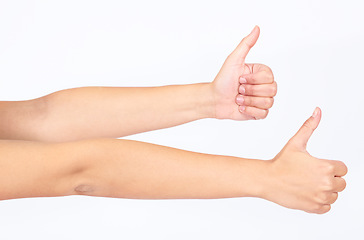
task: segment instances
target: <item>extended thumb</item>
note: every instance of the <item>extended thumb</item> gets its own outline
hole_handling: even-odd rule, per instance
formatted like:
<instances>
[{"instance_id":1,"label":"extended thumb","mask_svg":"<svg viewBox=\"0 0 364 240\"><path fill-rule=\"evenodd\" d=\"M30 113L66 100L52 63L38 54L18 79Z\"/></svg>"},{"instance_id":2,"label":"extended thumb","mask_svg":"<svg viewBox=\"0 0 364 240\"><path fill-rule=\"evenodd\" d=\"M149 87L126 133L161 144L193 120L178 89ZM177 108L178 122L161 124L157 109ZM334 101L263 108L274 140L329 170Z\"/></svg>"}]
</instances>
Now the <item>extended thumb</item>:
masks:
<instances>
[{"instance_id":1,"label":"extended thumb","mask_svg":"<svg viewBox=\"0 0 364 240\"><path fill-rule=\"evenodd\" d=\"M290 142L294 144L297 147L302 148L302 150L306 149L307 143L312 134L319 124L321 117L321 109L317 107L316 107L311 117L306 120L302 126L295 135L291 138Z\"/></svg>"},{"instance_id":2,"label":"extended thumb","mask_svg":"<svg viewBox=\"0 0 364 240\"><path fill-rule=\"evenodd\" d=\"M255 26L249 35L246 36L239 44L236 48L233 53L240 61L244 61L249 51L255 44L256 43L260 33L260 28L257 26Z\"/></svg>"}]
</instances>

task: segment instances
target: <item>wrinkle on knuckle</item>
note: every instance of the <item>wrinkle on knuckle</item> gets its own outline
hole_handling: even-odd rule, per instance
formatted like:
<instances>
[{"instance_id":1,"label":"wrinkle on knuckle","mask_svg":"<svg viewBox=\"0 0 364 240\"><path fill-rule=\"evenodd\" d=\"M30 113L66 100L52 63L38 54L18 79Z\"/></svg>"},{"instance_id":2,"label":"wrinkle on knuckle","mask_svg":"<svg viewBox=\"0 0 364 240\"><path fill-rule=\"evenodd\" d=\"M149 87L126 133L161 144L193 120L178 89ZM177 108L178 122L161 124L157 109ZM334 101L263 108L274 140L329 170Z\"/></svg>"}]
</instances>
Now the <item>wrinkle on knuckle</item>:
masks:
<instances>
[{"instance_id":1,"label":"wrinkle on knuckle","mask_svg":"<svg viewBox=\"0 0 364 240\"><path fill-rule=\"evenodd\" d=\"M311 121L310 120L306 120L303 124L302 127L304 128L311 129Z\"/></svg>"},{"instance_id":2,"label":"wrinkle on knuckle","mask_svg":"<svg viewBox=\"0 0 364 240\"><path fill-rule=\"evenodd\" d=\"M253 74L250 78L249 76L249 83L252 84L256 84L257 82L257 81L254 75Z\"/></svg>"}]
</instances>

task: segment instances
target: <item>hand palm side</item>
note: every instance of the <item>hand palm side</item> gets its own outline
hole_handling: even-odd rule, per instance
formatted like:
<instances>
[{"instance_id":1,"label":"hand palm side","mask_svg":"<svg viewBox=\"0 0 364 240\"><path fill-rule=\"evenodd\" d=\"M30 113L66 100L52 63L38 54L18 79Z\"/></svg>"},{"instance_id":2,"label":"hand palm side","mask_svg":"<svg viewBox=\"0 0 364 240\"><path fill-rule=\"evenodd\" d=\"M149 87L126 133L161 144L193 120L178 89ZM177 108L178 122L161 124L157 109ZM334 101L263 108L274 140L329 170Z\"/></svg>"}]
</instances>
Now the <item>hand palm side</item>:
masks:
<instances>
[{"instance_id":1,"label":"hand palm side","mask_svg":"<svg viewBox=\"0 0 364 240\"><path fill-rule=\"evenodd\" d=\"M256 73L260 71L266 71L265 66L261 64L249 64L243 63L243 65L229 62L229 59L227 59L215 79L215 83L216 93L222 99L221 104L216 107L216 117L220 119L245 120L255 119L255 117L239 111L238 106L236 102L236 97L238 93L238 89L240 84L239 81L240 76L250 74Z\"/></svg>"},{"instance_id":2,"label":"hand palm side","mask_svg":"<svg viewBox=\"0 0 364 240\"><path fill-rule=\"evenodd\" d=\"M273 105L273 97L276 92L276 85L273 79L273 74L269 67L262 64L245 64L245 58L249 51L255 44L259 36L259 28L255 27L251 33L243 39L233 52L229 55L212 83L215 101L215 114L217 119L223 119L244 120L265 118L268 112L268 109ZM240 85L239 79L243 77L247 80L245 84ZM236 100L239 94L240 99L244 98L244 103L240 103ZM243 96L241 93L242 86L246 91Z\"/></svg>"}]
</instances>

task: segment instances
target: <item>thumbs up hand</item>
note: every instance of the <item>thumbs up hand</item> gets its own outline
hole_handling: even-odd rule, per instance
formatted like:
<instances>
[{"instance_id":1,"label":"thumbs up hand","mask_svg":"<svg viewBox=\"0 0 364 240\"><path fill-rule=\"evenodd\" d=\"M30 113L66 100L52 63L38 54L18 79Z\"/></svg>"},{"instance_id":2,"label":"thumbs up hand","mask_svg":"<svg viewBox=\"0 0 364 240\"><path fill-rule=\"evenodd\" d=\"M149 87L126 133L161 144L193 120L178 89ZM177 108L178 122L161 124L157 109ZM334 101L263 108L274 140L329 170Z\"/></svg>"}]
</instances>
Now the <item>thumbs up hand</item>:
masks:
<instances>
[{"instance_id":1,"label":"thumbs up hand","mask_svg":"<svg viewBox=\"0 0 364 240\"><path fill-rule=\"evenodd\" d=\"M245 59L249 51L255 44L259 36L260 30L258 26L255 26L251 33L243 39L233 52L228 57L212 83L212 90L215 103L215 117L219 119L247 120L252 119L262 119L266 117L268 113L268 109L272 107L273 103L273 98L276 94L277 90L277 85L274 79L273 74L270 68L262 64L246 64Z\"/></svg>"},{"instance_id":2,"label":"thumbs up hand","mask_svg":"<svg viewBox=\"0 0 364 240\"><path fill-rule=\"evenodd\" d=\"M307 152L306 147L308 141L311 135L318 125L321 118L321 112L319 108L316 108L312 116L307 120L296 134L292 137L281 151L271 162L271 177L268 186L268 190L263 194L265 199L269 200L286 207L290 208L303 210L307 212L320 214L328 212L332 204L338 199L338 193L344 190L346 183L342 177L347 173L347 168L344 163L339 161L319 159L312 156Z\"/></svg>"}]
</instances>

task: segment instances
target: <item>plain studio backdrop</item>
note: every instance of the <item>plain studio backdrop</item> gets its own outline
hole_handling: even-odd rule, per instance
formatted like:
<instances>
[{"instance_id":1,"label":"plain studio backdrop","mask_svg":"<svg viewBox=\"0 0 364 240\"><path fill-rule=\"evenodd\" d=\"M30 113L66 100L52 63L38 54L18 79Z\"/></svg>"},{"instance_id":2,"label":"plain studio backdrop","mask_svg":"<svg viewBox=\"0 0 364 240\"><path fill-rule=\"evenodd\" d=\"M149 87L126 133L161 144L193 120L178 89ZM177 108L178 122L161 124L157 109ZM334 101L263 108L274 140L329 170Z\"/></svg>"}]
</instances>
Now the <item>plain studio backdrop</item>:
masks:
<instances>
[{"instance_id":1,"label":"plain studio backdrop","mask_svg":"<svg viewBox=\"0 0 364 240\"><path fill-rule=\"evenodd\" d=\"M152 86L206 82L212 81L228 55L256 24L261 28L260 38L247 57L247 63L263 63L272 67L279 89L273 107L265 120L240 122L228 120L205 119L172 128L135 135L127 138L199 152L263 159L272 159L310 115L316 106L321 107L323 114L322 121L308 144L308 152L317 157L344 161L348 165L347 186L328 214L318 215L287 209L265 200L253 198L240 198L201 200L138 200L80 196L20 199L0 201L0 239L251 239L364 239L363 228L363 176L364 165L363 146L363 102L364 8L361 1L168 1L8 1L0 0L0 100L22 100L34 98L62 89L85 86Z\"/></svg>"}]
</instances>

